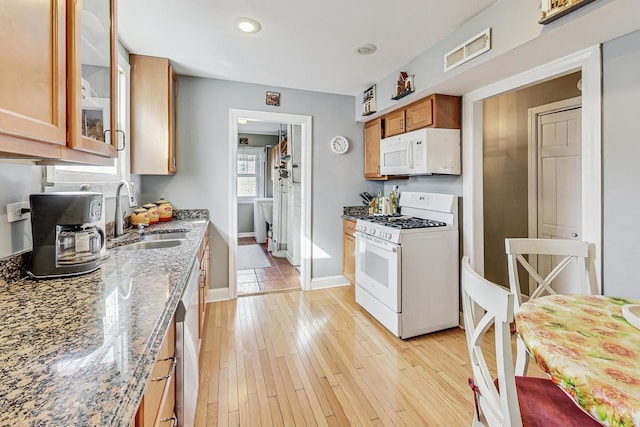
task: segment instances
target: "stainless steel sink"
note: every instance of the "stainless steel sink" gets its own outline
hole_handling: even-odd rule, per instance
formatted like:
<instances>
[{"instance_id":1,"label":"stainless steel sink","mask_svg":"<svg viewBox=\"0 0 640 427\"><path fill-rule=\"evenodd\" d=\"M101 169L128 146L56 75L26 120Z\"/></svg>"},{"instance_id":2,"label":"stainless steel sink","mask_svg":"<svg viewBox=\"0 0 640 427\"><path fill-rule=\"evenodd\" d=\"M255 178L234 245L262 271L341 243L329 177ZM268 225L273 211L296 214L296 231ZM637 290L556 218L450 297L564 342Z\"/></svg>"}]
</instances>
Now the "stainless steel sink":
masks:
<instances>
[{"instance_id":1,"label":"stainless steel sink","mask_svg":"<svg viewBox=\"0 0 640 427\"><path fill-rule=\"evenodd\" d=\"M144 234L140 236L140 241L159 241L164 240L185 239L188 232L184 231L179 232L156 233L152 234Z\"/></svg>"},{"instance_id":2,"label":"stainless steel sink","mask_svg":"<svg viewBox=\"0 0 640 427\"><path fill-rule=\"evenodd\" d=\"M179 240L176 239L172 240L158 240L144 241L140 241L119 247L118 249L125 250L136 250L149 249L168 248L178 246L183 244L184 240Z\"/></svg>"}]
</instances>

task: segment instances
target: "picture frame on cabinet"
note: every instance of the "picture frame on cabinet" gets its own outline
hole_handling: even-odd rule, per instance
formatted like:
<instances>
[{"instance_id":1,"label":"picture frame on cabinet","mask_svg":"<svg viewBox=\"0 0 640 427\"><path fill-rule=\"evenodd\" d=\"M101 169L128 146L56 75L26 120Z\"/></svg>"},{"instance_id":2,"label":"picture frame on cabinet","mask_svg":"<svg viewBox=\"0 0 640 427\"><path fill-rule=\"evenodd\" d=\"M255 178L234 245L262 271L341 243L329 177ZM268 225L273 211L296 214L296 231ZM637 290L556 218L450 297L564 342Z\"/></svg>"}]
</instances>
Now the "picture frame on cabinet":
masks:
<instances>
[{"instance_id":1,"label":"picture frame on cabinet","mask_svg":"<svg viewBox=\"0 0 640 427\"><path fill-rule=\"evenodd\" d=\"M276 92L268 91L266 93L266 105L279 106L280 106L280 93Z\"/></svg>"},{"instance_id":2,"label":"picture frame on cabinet","mask_svg":"<svg viewBox=\"0 0 640 427\"><path fill-rule=\"evenodd\" d=\"M413 80L415 75L409 75L405 72L401 72L397 82L395 86L394 94L391 99L396 100L400 99L414 92L415 89Z\"/></svg>"},{"instance_id":3,"label":"picture frame on cabinet","mask_svg":"<svg viewBox=\"0 0 640 427\"><path fill-rule=\"evenodd\" d=\"M542 0L541 5L542 15L538 23L544 25L552 22L578 9L591 3L596 0Z\"/></svg>"},{"instance_id":4,"label":"picture frame on cabinet","mask_svg":"<svg viewBox=\"0 0 640 427\"><path fill-rule=\"evenodd\" d=\"M376 86L375 84L363 92L363 102L362 100L363 107L363 111L362 115L367 116L376 113Z\"/></svg>"}]
</instances>

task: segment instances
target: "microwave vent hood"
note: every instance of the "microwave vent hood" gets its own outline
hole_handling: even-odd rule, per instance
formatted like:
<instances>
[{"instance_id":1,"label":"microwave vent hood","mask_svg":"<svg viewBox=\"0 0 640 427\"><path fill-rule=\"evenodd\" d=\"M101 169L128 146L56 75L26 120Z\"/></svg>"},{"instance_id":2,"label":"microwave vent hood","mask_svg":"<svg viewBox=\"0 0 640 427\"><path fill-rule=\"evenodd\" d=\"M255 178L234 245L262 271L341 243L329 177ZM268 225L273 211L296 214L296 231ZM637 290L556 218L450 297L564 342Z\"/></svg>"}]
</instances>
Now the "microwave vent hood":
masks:
<instances>
[{"instance_id":1,"label":"microwave vent hood","mask_svg":"<svg viewBox=\"0 0 640 427\"><path fill-rule=\"evenodd\" d=\"M380 145L380 151L381 175L427 175L436 174L461 175L460 129L423 128L415 131L405 133L382 139Z\"/></svg>"}]
</instances>

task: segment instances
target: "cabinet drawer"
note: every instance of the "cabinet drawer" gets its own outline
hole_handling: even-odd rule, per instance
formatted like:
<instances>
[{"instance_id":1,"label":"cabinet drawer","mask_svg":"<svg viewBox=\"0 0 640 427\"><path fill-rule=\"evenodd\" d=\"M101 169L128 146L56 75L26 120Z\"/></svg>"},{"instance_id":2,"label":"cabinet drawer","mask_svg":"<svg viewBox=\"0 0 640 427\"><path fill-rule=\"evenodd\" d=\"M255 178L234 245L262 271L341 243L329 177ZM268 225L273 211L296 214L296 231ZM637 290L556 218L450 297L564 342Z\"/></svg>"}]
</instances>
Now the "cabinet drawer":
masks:
<instances>
[{"instance_id":1,"label":"cabinet drawer","mask_svg":"<svg viewBox=\"0 0 640 427\"><path fill-rule=\"evenodd\" d=\"M177 425L177 419L175 416L175 396L176 380L175 376L168 379L167 387L164 394L158 413L157 419L154 425L160 427L172 427Z\"/></svg>"},{"instance_id":2,"label":"cabinet drawer","mask_svg":"<svg viewBox=\"0 0 640 427\"><path fill-rule=\"evenodd\" d=\"M343 219L343 233L353 237L353 233L355 232L356 222L351 220L345 219Z\"/></svg>"},{"instance_id":3,"label":"cabinet drawer","mask_svg":"<svg viewBox=\"0 0 640 427\"><path fill-rule=\"evenodd\" d=\"M169 407L164 405L169 405L171 414L173 412L175 393L175 323L172 319L160 349L141 403L136 418L136 426L154 426L159 421L162 411L166 409L167 414L169 411Z\"/></svg>"}]
</instances>

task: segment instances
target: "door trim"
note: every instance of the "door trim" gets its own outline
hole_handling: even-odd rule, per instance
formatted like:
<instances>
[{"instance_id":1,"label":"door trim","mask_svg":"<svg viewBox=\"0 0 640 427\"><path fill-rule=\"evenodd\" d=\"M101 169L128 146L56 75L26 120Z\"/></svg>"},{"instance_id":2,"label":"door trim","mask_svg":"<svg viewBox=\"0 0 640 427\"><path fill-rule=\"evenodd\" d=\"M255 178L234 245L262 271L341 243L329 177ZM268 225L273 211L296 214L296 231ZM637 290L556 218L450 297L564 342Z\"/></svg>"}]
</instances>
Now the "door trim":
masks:
<instances>
[{"instance_id":1,"label":"door trim","mask_svg":"<svg viewBox=\"0 0 640 427\"><path fill-rule=\"evenodd\" d=\"M483 136L482 132L483 120L483 100L502 93L577 71L582 71L582 173L582 239L595 244L594 264L599 287L602 283L602 217L601 114L601 89L601 46L597 45L498 82L483 87L463 95L463 224L464 230L463 255L468 255L474 268L480 273L484 274L483 180Z\"/></svg>"},{"instance_id":2,"label":"door trim","mask_svg":"<svg viewBox=\"0 0 640 427\"><path fill-rule=\"evenodd\" d=\"M229 164L234 165L236 161L238 144L238 118L245 118L274 123L284 123L301 125L302 186L301 191L301 263L300 268L301 290L311 290L311 256L312 250L311 225L312 199L311 195L312 145L312 117L310 116L261 111L237 109L231 108L229 112ZM229 169L230 173L230 186L228 194L229 218L229 298L234 299L237 295L236 259L237 247L237 183L235 177L235 169L232 165Z\"/></svg>"},{"instance_id":3,"label":"door trim","mask_svg":"<svg viewBox=\"0 0 640 427\"><path fill-rule=\"evenodd\" d=\"M534 107L528 109L528 169L528 237L537 239L538 235L538 170L537 120L539 115L544 114L549 114L582 107L582 96L576 97ZM580 148L580 154L582 157L582 142Z\"/></svg>"}]
</instances>

